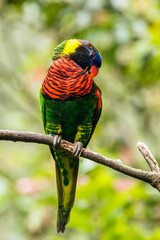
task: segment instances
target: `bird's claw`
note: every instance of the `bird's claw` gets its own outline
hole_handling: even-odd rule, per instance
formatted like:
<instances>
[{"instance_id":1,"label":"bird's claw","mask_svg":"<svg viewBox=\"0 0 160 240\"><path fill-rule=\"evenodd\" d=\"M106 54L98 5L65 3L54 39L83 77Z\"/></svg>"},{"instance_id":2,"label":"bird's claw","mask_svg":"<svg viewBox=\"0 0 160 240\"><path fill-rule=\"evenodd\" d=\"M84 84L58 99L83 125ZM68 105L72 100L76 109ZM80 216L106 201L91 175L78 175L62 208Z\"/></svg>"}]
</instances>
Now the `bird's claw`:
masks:
<instances>
[{"instance_id":1,"label":"bird's claw","mask_svg":"<svg viewBox=\"0 0 160 240\"><path fill-rule=\"evenodd\" d=\"M82 150L83 146L82 142L77 142L79 141L75 142L73 151L73 155L76 157L78 157L80 154Z\"/></svg>"},{"instance_id":2,"label":"bird's claw","mask_svg":"<svg viewBox=\"0 0 160 240\"><path fill-rule=\"evenodd\" d=\"M59 145L62 138L60 135L53 135L53 146L56 147Z\"/></svg>"}]
</instances>

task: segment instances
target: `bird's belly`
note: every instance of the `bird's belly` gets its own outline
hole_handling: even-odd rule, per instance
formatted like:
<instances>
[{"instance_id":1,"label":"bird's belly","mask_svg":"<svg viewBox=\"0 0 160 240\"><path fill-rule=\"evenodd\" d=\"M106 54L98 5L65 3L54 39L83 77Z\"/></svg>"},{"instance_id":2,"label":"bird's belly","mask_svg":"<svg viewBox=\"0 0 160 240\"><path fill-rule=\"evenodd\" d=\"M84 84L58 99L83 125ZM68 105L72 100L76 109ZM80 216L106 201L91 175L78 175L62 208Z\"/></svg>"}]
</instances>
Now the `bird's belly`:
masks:
<instances>
[{"instance_id":1,"label":"bird's belly","mask_svg":"<svg viewBox=\"0 0 160 240\"><path fill-rule=\"evenodd\" d=\"M92 124L93 115L94 113L95 107L92 100L88 99L83 97L84 98L80 98L71 100L63 100L59 101L55 100L54 101L52 100L50 104L51 105L47 114L47 122L51 122L61 127L61 131L60 133L64 139L69 140L67 141L74 142L75 138L79 128L84 125L88 126L88 124Z\"/></svg>"}]
</instances>

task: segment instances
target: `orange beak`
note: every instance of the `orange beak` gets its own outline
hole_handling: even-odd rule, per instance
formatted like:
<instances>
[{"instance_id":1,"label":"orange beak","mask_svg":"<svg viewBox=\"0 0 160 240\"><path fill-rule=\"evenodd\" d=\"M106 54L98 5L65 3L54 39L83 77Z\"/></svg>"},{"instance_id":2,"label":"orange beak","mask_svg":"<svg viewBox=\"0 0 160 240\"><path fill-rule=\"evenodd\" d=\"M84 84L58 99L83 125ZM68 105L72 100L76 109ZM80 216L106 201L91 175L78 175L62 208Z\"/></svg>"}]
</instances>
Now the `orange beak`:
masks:
<instances>
[{"instance_id":1,"label":"orange beak","mask_svg":"<svg viewBox=\"0 0 160 240\"><path fill-rule=\"evenodd\" d=\"M90 74L93 79L98 73L99 71L99 68L95 66L91 66L90 70Z\"/></svg>"}]
</instances>

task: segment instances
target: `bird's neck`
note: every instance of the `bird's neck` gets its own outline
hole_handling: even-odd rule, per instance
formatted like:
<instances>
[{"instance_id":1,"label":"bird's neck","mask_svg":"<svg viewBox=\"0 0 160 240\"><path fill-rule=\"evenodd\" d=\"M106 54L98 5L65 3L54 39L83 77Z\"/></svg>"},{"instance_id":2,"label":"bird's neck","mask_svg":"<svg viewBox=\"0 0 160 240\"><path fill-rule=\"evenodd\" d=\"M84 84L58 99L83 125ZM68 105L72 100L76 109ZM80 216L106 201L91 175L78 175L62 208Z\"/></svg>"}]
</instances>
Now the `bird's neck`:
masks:
<instances>
[{"instance_id":1,"label":"bird's neck","mask_svg":"<svg viewBox=\"0 0 160 240\"><path fill-rule=\"evenodd\" d=\"M58 99L66 99L72 97L78 97L83 96L90 92L92 90L93 84L93 78L88 74L78 65L72 60L68 58L62 57L52 62L47 75L43 82L42 87L42 91L43 95L53 99L55 98Z\"/></svg>"}]
</instances>

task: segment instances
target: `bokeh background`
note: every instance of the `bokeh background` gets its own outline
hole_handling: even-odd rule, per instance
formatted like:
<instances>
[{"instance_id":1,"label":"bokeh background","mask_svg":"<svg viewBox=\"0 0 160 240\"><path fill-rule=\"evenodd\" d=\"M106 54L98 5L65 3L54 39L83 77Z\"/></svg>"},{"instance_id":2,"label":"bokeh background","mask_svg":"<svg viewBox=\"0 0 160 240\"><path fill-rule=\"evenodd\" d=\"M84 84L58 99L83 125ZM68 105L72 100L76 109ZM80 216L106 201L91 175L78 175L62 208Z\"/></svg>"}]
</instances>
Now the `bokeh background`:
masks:
<instances>
[{"instance_id":1,"label":"bokeh background","mask_svg":"<svg viewBox=\"0 0 160 240\"><path fill-rule=\"evenodd\" d=\"M91 149L112 158L121 158L123 162L131 166L148 170L147 164L136 148L136 143L141 140L148 145L156 159L160 161L160 8L160 1L152 0L57 0L40 0L36 1L14 0L10 1L0 0L0 129L27 131L43 133L39 102L39 90L49 67L54 47L63 40L73 38L86 39L95 45L102 55L103 64L96 81L102 90L103 94L103 113L89 147ZM66 232L58 235L56 231L56 221L57 201L54 164L48 148L44 145L20 143L0 142L0 240L82 240L119 240L123 239L154 240L160 239L160 216L159 193L149 185L126 176L108 168L83 159L81 163L77 189L76 200Z\"/></svg>"}]
</instances>

